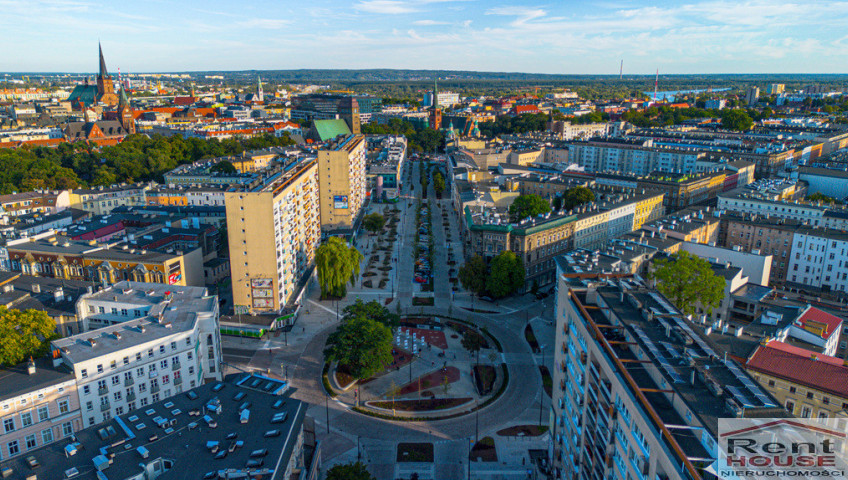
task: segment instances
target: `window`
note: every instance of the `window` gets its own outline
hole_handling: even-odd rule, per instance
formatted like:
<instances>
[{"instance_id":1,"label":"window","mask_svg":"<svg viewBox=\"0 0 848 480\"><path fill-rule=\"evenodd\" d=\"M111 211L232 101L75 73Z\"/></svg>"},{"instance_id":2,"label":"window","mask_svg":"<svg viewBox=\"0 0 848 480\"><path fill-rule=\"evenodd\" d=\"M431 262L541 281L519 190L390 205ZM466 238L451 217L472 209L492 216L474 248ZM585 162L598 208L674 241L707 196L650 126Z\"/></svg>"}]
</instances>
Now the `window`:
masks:
<instances>
[{"instance_id":1,"label":"window","mask_svg":"<svg viewBox=\"0 0 848 480\"><path fill-rule=\"evenodd\" d=\"M142 368L138 368L136 373L138 377L143 377L144 375L144 369Z\"/></svg>"},{"instance_id":2,"label":"window","mask_svg":"<svg viewBox=\"0 0 848 480\"><path fill-rule=\"evenodd\" d=\"M112 385L119 385L120 381L119 377L120 376L116 375L112 377L111 380Z\"/></svg>"},{"instance_id":3,"label":"window","mask_svg":"<svg viewBox=\"0 0 848 480\"><path fill-rule=\"evenodd\" d=\"M63 437L67 437L73 434L73 427L71 422L66 422L62 424Z\"/></svg>"},{"instance_id":4,"label":"window","mask_svg":"<svg viewBox=\"0 0 848 480\"><path fill-rule=\"evenodd\" d=\"M117 391L113 393L113 397L115 401L121 401L122 399L122 393L121 391Z\"/></svg>"},{"instance_id":5,"label":"window","mask_svg":"<svg viewBox=\"0 0 848 480\"><path fill-rule=\"evenodd\" d=\"M53 433L52 429L46 429L41 432L42 440L42 444L47 444L52 442L53 440Z\"/></svg>"},{"instance_id":6,"label":"window","mask_svg":"<svg viewBox=\"0 0 848 480\"><path fill-rule=\"evenodd\" d=\"M159 350L160 353L163 354L165 353L165 347L164 345L160 345Z\"/></svg>"},{"instance_id":7,"label":"window","mask_svg":"<svg viewBox=\"0 0 848 480\"><path fill-rule=\"evenodd\" d=\"M191 340L190 338L186 338L185 341L186 346L190 346L191 344Z\"/></svg>"},{"instance_id":8,"label":"window","mask_svg":"<svg viewBox=\"0 0 848 480\"><path fill-rule=\"evenodd\" d=\"M38 407L37 411L39 420L39 422L48 420L49 418L49 408L47 405L43 405Z\"/></svg>"},{"instance_id":9,"label":"window","mask_svg":"<svg viewBox=\"0 0 848 480\"><path fill-rule=\"evenodd\" d=\"M59 410L60 414L64 414L69 412L69 402L67 399L63 399L59 401L58 402Z\"/></svg>"},{"instance_id":10,"label":"window","mask_svg":"<svg viewBox=\"0 0 848 480\"><path fill-rule=\"evenodd\" d=\"M802 418L810 418L812 412L811 408L807 406L803 406L802 408L801 415Z\"/></svg>"},{"instance_id":11,"label":"window","mask_svg":"<svg viewBox=\"0 0 848 480\"><path fill-rule=\"evenodd\" d=\"M151 348L152 349L148 349L148 357L152 357L154 353L153 354L153 349Z\"/></svg>"},{"instance_id":12,"label":"window","mask_svg":"<svg viewBox=\"0 0 848 480\"><path fill-rule=\"evenodd\" d=\"M29 426L33 424L32 415L30 412L25 412L27 413L22 413L21 416L22 428L24 428Z\"/></svg>"},{"instance_id":13,"label":"window","mask_svg":"<svg viewBox=\"0 0 848 480\"><path fill-rule=\"evenodd\" d=\"M164 359L160 361L160 366L163 370L168 368L168 360L166 359Z\"/></svg>"},{"instance_id":14,"label":"window","mask_svg":"<svg viewBox=\"0 0 848 480\"><path fill-rule=\"evenodd\" d=\"M87 373L87 369L82 369L81 372L81 377L83 378L87 378L88 374Z\"/></svg>"},{"instance_id":15,"label":"window","mask_svg":"<svg viewBox=\"0 0 848 480\"><path fill-rule=\"evenodd\" d=\"M124 358L123 356L123 363L124 365L128 365L129 363L129 357L125 356Z\"/></svg>"},{"instance_id":16,"label":"window","mask_svg":"<svg viewBox=\"0 0 848 480\"><path fill-rule=\"evenodd\" d=\"M789 389L790 393L796 393L796 387L792 386L791 385Z\"/></svg>"},{"instance_id":17,"label":"window","mask_svg":"<svg viewBox=\"0 0 848 480\"><path fill-rule=\"evenodd\" d=\"M143 407L148 405L148 401L146 397L142 397L140 401L140 406Z\"/></svg>"},{"instance_id":18,"label":"window","mask_svg":"<svg viewBox=\"0 0 848 480\"><path fill-rule=\"evenodd\" d=\"M774 387L775 385L775 381L773 380L769 380L768 383L769 387Z\"/></svg>"},{"instance_id":19,"label":"window","mask_svg":"<svg viewBox=\"0 0 848 480\"><path fill-rule=\"evenodd\" d=\"M10 456L18 455L19 451L19 445L17 440L13 441L8 443L8 451Z\"/></svg>"},{"instance_id":20,"label":"window","mask_svg":"<svg viewBox=\"0 0 848 480\"><path fill-rule=\"evenodd\" d=\"M86 411L92 411L93 409L93 402L91 401L87 401L86 404Z\"/></svg>"},{"instance_id":21,"label":"window","mask_svg":"<svg viewBox=\"0 0 848 480\"><path fill-rule=\"evenodd\" d=\"M813 399L813 392L807 392L806 396L808 400L809 399Z\"/></svg>"},{"instance_id":22,"label":"window","mask_svg":"<svg viewBox=\"0 0 848 480\"><path fill-rule=\"evenodd\" d=\"M98 365L97 366L97 373L102 373L103 371L103 366L104 365L100 364Z\"/></svg>"},{"instance_id":23,"label":"window","mask_svg":"<svg viewBox=\"0 0 848 480\"><path fill-rule=\"evenodd\" d=\"M139 353L136 353L136 361L140 361L142 357L142 355L139 351Z\"/></svg>"},{"instance_id":24,"label":"window","mask_svg":"<svg viewBox=\"0 0 848 480\"><path fill-rule=\"evenodd\" d=\"M25 440L27 450L30 450L37 447L36 436L37 435L33 434L26 437Z\"/></svg>"},{"instance_id":25,"label":"window","mask_svg":"<svg viewBox=\"0 0 848 480\"><path fill-rule=\"evenodd\" d=\"M176 350L177 346L177 343L175 342L171 342L170 346L171 348L171 350Z\"/></svg>"},{"instance_id":26,"label":"window","mask_svg":"<svg viewBox=\"0 0 848 480\"><path fill-rule=\"evenodd\" d=\"M795 405L794 402L790 401L786 401L785 405L788 412L795 414L794 413L794 409Z\"/></svg>"},{"instance_id":27,"label":"window","mask_svg":"<svg viewBox=\"0 0 848 480\"><path fill-rule=\"evenodd\" d=\"M15 426L14 419L12 418L8 418L3 420L3 422L5 433L7 433L11 432L15 430Z\"/></svg>"},{"instance_id":28,"label":"window","mask_svg":"<svg viewBox=\"0 0 848 480\"><path fill-rule=\"evenodd\" d=\"M110 363L110 369L116 369L117 367L117 362L116 360L112 360Z\"/></svg>"}]
</instances>

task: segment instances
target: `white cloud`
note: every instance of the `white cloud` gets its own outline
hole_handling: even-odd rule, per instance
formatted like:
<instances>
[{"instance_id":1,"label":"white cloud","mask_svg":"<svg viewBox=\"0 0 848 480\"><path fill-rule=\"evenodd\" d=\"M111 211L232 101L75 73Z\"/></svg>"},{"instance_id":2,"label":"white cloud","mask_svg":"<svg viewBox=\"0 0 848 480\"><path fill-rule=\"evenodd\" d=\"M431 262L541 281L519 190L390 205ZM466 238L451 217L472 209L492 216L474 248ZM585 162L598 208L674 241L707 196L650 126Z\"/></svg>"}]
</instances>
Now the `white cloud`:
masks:
<instances>
[{"instance_id":1,"label":"white cloud","mask_svg":"<svg viewBox=\"0 0 848 480\"><path fill-rule=\"evenodd\" d=\"M424 26L430 26L447 25L451 24L448 22L431 20L427 19L423 19L425 20L418 20L411 22L415 25Z\"/></svg>"},{"instance_id":2,"label":"white cloud","mask_svg":"<svg viewBox=\"0 0 848 480\"><path fill-rule=\"evenodd\" d=\"M257 18L239 22L238 21L238 26L245 28L274 29L278 29L291 24L291 20L283 19L270 19Z\"/></svg>"},{"instance_id":3,"label":"white cloud","mask_svg":"<svg viewBox=\"0 0 848 480\"><path fill-rule=\"evenodd\" d=\"M355 9L362 11L371 13L396 15L416 12L418 10L409 3L397 0L363 0L354 6Z\"/></svg>"}]
</instances>

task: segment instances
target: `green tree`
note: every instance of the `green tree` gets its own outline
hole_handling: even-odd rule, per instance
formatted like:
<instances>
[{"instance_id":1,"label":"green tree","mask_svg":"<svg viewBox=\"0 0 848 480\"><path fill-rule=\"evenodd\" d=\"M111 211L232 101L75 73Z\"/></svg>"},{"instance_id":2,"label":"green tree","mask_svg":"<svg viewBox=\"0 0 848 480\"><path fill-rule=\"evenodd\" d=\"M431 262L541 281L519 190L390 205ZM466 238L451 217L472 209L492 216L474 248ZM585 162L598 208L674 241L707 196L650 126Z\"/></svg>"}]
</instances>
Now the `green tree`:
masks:
<instances>
[{"instance_id":1,"label":"green tree","mask_svg":"<svg viewBox=\"0 0 848 480\"><path fill-rule=\"evenodd\" d=\"M484 259L478 254L471 258L459 269L458 276L460 282L464 289L479 295L486 289L486 279L488 272L488 268Z\"/></svg>"},{"instance_id":2,"label":"green tree","mask_svg":"<svg viewBox=\"0 0 848 480\"><path fill-rule=\"evenodd\" d=\"M649 273L649 278L655 280L657 290L673 302L677 308L685 314L696 314L696 307L711 314L713 309L719 306L724 296L725 279L715 274L708 261L695 256L685 251L681 251L667 258L661 259L654 262L655 269Z\"/></svg>"},{"instance_id":3,"label":"green tree","mask_svg":"<svg viewBox=\"0 0 848 480\"><path fill-rule=\"evenodd\" d=\"M527 217L534 217L540 214L544 214L551 211L551 206L549 202L538 195L533 194L527 195L519 195L509 207L509 211L512 221L516 222Z\"/></svg>"},{"instance_id":4,"label":"green tree","mask_svg":"<svg viewBox=\"0 0 848 480\"><path fill-rule=\"evenodd\" d=\"M327 241L320 245L316 252L316 261L319 281L323 298L334 297L340 298L345 296L347 283L353 284L360 271L360 263L363 258L362 254L353 246L349 246L345 241L337 237L330 237Z\"/></svg>"},{"instance_id":5,"label":"green tree","mask_svg":"<svg viewBox=\"0 0 848 480\"><path fill-rule=\"evenodd\" d=\"M344 366L352 376L358 379L368 378L379 372L392 362L392 334L390 328L378 322L364 317L358 317L341 323L336 330L327 339L324 354L328 360L335 361Z\"/></svg>"},{"instance_id":6,"label":"green tree","mask_svg":"<svg viewBox=\"0 0 848 480\"><path fill-rule=\"evenodd\" d=\"M440 172L436 172L433 177L433 186L435 191L437 195L441 195L445 188L445 181L444 177Z\"/></svg>"},{"instance_id":7,"label":"green tree","mask_svg":"<svg viewBox=\"0 0 848 480\"><path fill-rule=\"evenodd\" d=\"M329 469L326 475L326 480L377 480L368 471L365 465L360 462L356 462L354 463L336 465Z\"/></svg>"},{"instance_id":8,"label":"green tree","mask_svg":"<svg viewBox=\"0 0 848 480\"><path fill-rule=\"evenodd\" d=\"M375 212L365 216L363 219L363 226L365 229L373 234L380 232L383 228L386 222L385 216Z\"/></svg>"},{"instance_id":9,"label":"green tree","mask_svg":"<svg viewBox=\"0 0 848 480\"><path fill-rule=\"evenodd\" d=\"M0 306L0 365L15 365L30 357L37 357L46 355L50 340L59 337L55 332L56 327L55 323L45 312L31 309L23 311Z\"/></svg>"},{"instance_id":10,"label":"green tree","mask_svg":"<svg viewBox=\"0 0 848 480\"><path fill-rule=\"evenodd\" d=\"M744 110L736 109L725 109L721 121L722 127L730 130L741 131L748 131L753 125L753 120Z\"/></svg>"},{"instance_id":11,"label":"green tree","mask_svg":"<svg viewBox=\"0 0 848 480\"><path fill-rule=\"evenodd\" d=\"M477 359L475 363L479 364L479 353L484 344L484 339L480 334L468 328L464 333L461 342L462 347L472 354L476 354Z\"/></svg>"},{"instance_id":12,"label":"green tree","mask_svg":"<svg viewBox=\"0 0 848 480\"><path fill-rule=\"evenodd\" d=\"M595 194L589 189L582 186L578 186L566 190L562 195L562 207L566 210L571 210L578 206L595 200Z\"/></svg>"},{"instance_id":13,"label":"green tree","mask_svg":"<svg viewBox=\"0 0 848 480\"><path fill-rule=\"evenodd\" d=\"M212 173L219 173L227 175L231 175L237 173L237 170L233 164L226 160L224 160L219 162L212 166L209 170Z\"/></svg>"},{"instance_id":14,"label":"green tree","mask_svg":"<svg viewBox=\"0 0 848 480\"><path fill-rule=\"evenodd\" d=\"M525 271L521 260L513 251L505 250L492 259L490 267L490 272L486 282L486 290L496 298L504 297L515 292L524 285L525 277Z\"/></svg>"},{"instance_id":15,"label":"green tree","mask_svg":"<svg viewBox=\"0 0 848 480\"><path fill-rule=\"evenodd\" d=\"M806 196L806 200L812 202L820 202L828 204L842 204L842 202L831 197L825 195L819 192Z\"/></svg>"},{"instance_id":16,"label":"green tree","mask_svg":"<svg viewBox=\"0 0 848 480\"><path fill-rule=\"evenodd\" d=\"M367 318L378 322L391 328L397 327L400 323L400 319L399 315L391 313L387 308L376 301L363 302L362 299L357 298L354 304L348 305L343 310L342 321L349 321L358 318Z\"/></svg>"}]
</instances>

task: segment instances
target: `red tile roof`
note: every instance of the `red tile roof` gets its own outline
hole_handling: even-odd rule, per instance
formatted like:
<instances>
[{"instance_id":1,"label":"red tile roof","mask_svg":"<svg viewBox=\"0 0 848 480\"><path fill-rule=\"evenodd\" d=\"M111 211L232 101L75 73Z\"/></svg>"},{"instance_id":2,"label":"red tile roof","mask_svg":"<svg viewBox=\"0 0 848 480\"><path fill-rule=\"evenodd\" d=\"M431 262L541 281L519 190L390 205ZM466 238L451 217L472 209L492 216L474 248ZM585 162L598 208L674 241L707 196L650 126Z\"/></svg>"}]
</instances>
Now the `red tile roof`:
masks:
<instances>
[{"instance_id":1,"label":"red tile roof","mask_svg":"<svg viewBox=\"0 0 848 480\"><path fill-rule=\"evenodd\" d=\"M771 341L764 345L759 346L745 365L748 369L780 378L809 387L825 391L848 399L848 367L844 364L842 359L824 355L777 341Z\"/></svg>"},{"instance_id":2,"label":"red tile roof","mask_svg":"<svg viewBox=\"0 0 848 480\"><path fill-rule=\"evenodd\" d=\"M843 320L838 317L813 307L809 307L796 321L802 328L816 330L818 326L812 323L824 325L821 336L825 339L838 332Z\"/></svg>"}]
</instances>

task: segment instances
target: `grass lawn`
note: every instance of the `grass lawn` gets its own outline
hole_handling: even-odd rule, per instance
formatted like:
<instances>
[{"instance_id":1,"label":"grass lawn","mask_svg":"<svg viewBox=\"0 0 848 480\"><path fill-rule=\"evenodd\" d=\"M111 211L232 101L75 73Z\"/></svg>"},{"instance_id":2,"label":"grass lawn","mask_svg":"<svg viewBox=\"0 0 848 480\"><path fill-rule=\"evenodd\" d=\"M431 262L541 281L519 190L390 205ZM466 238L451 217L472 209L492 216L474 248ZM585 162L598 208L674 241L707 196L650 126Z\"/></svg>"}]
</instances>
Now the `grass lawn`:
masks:
<instances>
[{"instance_id":1,"label":"grass lawn","mask_svg":"<svg viewBox=\"0 0 848 480\"><path fill-rule=\"evenodd\" d=\"M546 366L539 366L540 372L542 376L543 384L544 389L548 396L552 398L552 378L550 372Z\"/></svg>"},{"instance_id":2,"label":"grass lawn","mask_svg":"<svg viewBox=\"0 0 848 480\"><path fill-rule=\"evenodd\" d=\"M449 409L466 403L472 400L471 398L440 398L438 399L395 400L393 403L391 400L383 401L377 401L369 402L368 405L389 410L393 409L406 412L415 411L431 411Z\"/></svg>"},{"instance_id":3,"label":"grass lawn","mask_svg":"<svg viewBox=\"0 0 848 480\"><path fill-rule=\"evenodd\" d=\"M527 341L533 352L537 352L539 349L539 345L536 339L531 326L528 324L525 328L524 332L526 341Z\"/></svg>"},{"instance_id":4,"label":"grass lawn","mask_svg":"<svg viewBox=\"0 0 848 480\"><path fill-rule=\"evenodd\" d=\"M434 448L432 443L398 443L396 462L434 462Z\"/></svg>"},{"instance_id":5,"label":"grass lawn","mask_svg":"<svg viewBox=\"0 0 848 480\"><path fill-rule=\"evenodd\" d=\"M478 457L482 462L498 462L497 455L494 439L491 437L484 437L473 446L470 455L472 461L477 461Z\"/></svg>"}]
</instances>

